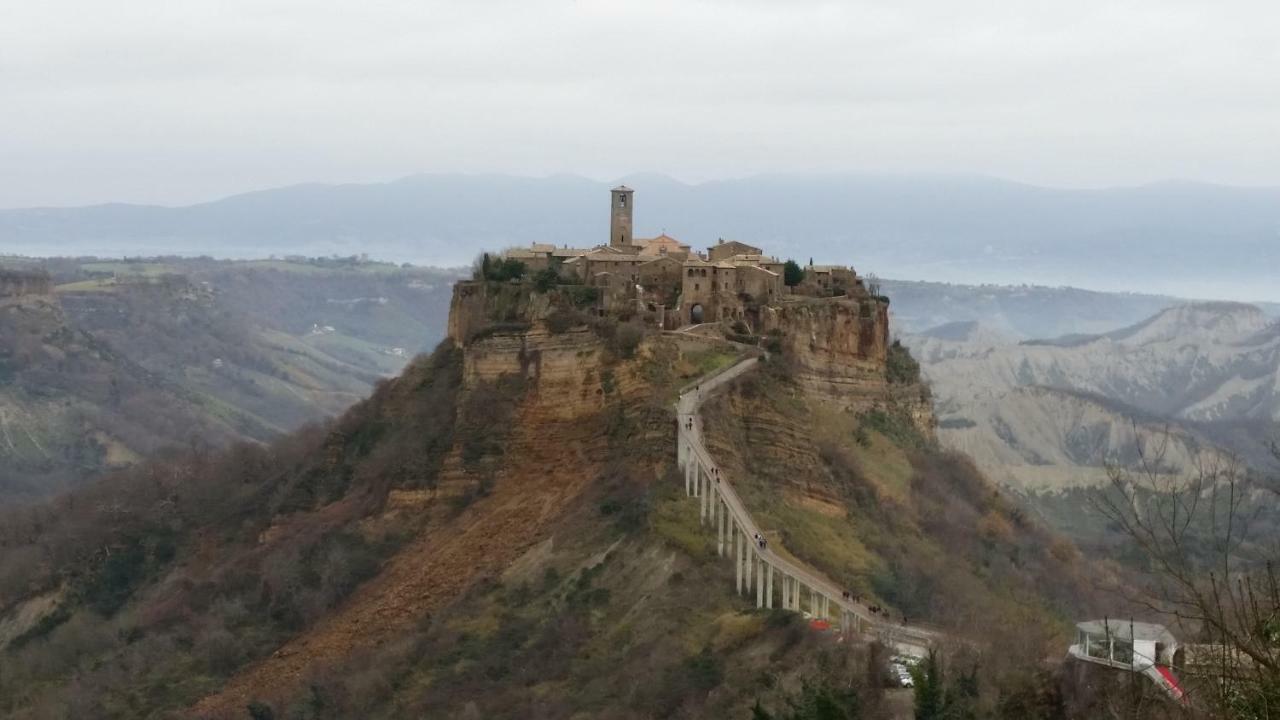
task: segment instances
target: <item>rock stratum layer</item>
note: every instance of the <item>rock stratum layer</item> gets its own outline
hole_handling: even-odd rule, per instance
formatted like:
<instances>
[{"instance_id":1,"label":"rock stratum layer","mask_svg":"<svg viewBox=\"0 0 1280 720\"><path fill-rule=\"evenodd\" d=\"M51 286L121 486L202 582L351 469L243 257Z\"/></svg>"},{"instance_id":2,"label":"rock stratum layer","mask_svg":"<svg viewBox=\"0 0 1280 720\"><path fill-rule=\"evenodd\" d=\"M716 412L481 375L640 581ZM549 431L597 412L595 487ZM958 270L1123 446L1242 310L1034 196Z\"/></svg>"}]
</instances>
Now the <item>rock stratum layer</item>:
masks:
<instances>
[{"instance_id":1,"label":"rock stratum layer","mask_svg":"<svg viewBox=\"0 0 1280 720\"><path fill-rule=\"evenodd\" d=\"M796 378L810 390L852 412L890 409L909 416L919 430L932 435L934 418L927 390L918 383L890 383L887 370L891 348L888 303L875 298L849 299L834 298L817 300L790 300L779 306L764 308L761 313L762 333L782 338L784 354L795 364Z\"/></svg>"}]
</instances>

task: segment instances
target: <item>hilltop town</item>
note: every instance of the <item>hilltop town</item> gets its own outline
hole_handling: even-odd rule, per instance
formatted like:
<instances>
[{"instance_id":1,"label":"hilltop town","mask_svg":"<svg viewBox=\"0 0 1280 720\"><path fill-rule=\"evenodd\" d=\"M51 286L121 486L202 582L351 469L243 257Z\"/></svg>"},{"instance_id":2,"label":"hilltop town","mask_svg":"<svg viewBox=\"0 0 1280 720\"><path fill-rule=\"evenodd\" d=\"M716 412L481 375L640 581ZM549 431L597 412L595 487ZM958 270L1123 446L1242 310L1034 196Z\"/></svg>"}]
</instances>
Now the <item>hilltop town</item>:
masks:
<instances>
[{"instance_id":1,"label":"hilltop town","mask_svg":"<svg viewBox=\"0 0 1280 720\"><path fill-rule=\"evenodd\" d=\"M611 191L609 242L587 249L536 243L526 248L511 248L502 253L499 276L541 273L558 282L573 282L597 289L594 308L598 315L629 315L633 312L650 313L655 323L667 330L704 323L743 323L754 331L760 327L760 308L784 303L788 298L870 297L867 286L852 268L834 265L791 265L748 243L722 239L702 252L664 232L653 238L634 238L635 190L622 185Z\"/></svg>"},{"instance_id":2,"label":"hilltop town","mask_svg":"<svg viewBox=\"0 0 1280 720\"><path fill-rule=\"evenodd\" d=\"M920 382L919 367L906 349L891 340L887 298L849 267L786 262L742 241L720 239L702 252L665 233L651 239L633 237L634 190L621 185L610 192L609 242L585 249L536 244L480 257L472 279L456 283L450 311L449 338L466 352L467 378L495 378L506 372L532 379L544 372L569 376L585 371L582 361L602 339L614 355L629 356L649 333L661 332L760 346L786 359L795 380L853 414L887 408L909 419L923 434L932 435L934 419L927 386Z\"/></svg>"}]
</instances>

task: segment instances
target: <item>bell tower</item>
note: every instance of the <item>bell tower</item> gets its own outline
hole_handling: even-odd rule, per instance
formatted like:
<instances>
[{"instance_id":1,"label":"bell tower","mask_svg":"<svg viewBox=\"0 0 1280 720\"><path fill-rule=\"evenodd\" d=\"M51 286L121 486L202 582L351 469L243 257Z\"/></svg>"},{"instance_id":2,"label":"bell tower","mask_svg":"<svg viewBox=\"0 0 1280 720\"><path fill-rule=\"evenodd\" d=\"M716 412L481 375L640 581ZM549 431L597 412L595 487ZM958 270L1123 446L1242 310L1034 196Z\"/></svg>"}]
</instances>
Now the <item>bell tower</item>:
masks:
<instances>
[{"instance_id":1,"label":"bell tower","mask_svg":"<svg viewBox=\"0 0 1280 720\"><path fill-rule=\"evenodd\" d=\"M625 249L631 249L633 240L633 190L622 185L611 190L611 201L610 246Z\"/></svg>"}]
</instances>

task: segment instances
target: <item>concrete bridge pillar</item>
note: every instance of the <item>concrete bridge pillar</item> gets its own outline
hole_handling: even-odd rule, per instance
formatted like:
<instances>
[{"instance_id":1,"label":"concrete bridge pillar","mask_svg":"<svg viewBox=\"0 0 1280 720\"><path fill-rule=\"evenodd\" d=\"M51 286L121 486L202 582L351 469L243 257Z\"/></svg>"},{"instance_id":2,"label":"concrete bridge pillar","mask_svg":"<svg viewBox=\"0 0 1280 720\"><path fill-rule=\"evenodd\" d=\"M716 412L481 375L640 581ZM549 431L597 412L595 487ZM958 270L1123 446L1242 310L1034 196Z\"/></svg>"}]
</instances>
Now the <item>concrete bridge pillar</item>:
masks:
<instances>
[{"instance_id":1,"label":"concrete bridge pillar","mask_svg":"<svg viewBox=\"0 0 1280 720\"><path fill-rule=\"evenodd\" d=\"M742 536L742 541L744 554L740 561L742 563L745 577L745 588L749 595L752 585L754 558L754 548L750 540L744 532Z\"/></svg>"},{"instance_id":2,"label":"concrete bridge pillar","mask_svg":"<svg viewBox=\"0 0 1280 720\"><path fill-rule=\"evenodd\" d=\"M718 518L717 523L717 544L718 556L723 557L725 553L725 538L726 522L724 508L721 498L717 492L715 503Z\"/></svg>"},{"instance_id":3,"label":"concrete bridge pillar","mask_svg":"<svg viewBox=\"0 0 1280 720\"><path fill-rule=\"evenodd\" d=\"M735 592L741 596L743 589L742 537L739 533L731 532L731 535L733 544L731 553L735 569Z\"/></svg>"},{"instance_id":4,"label":"concrete bridge pillar","mask_svg":"<svg viewBox=\"0 0 1280 720\"><path fill-rule=\"evenodd\" d=\"M755 567L757 603L757 609L765 607L764 592L765 594L764 579L764 571L762 559L753 552L753 563Z\"/></svg>"},{"instance_id":5,"label":"concrete bridge pillar","mask_svg":"<svg viewBox=\"0 0 1280 720\"><path fill-rule=\"evenodd\" d=\"M691 461L687 461L684 467L685 483L686 495L691 497L693 494L693 481L694 465Z\"/></svg>"},{"instance_id":6,"label":"concrete bridge pillar","mask_svg":"<svg viewBox=\"0 0 1280 720\"><path fill-rule=\"evenodd\" d=\"M830 610L829 609L829 597L823 594L822 599L822 617L829 617Z\"/></svg>"},{"instance_id":7,"label":"concrete bridge pillar","mask_svg":"<svg viewBox=\"0 0 1280 720\"><path fill-rule=\"evenodd\" d=\"M773 587L773 577L774 573L772 564L766 564L766 607L770 609L774 608Z\"/></svg>"},{"instance_id":8,"label":"concrete bridge pillar","mask_svg":"<svg viewBox=\"0 0 1280 720\"><path fill-rule=\"evenodd\" d=\"M707 498L706 477L703 468L699 467L698 491L698 495L700 499L700 523L704 524L706 523L708 508Z\"/></svg>"}]
</instances>

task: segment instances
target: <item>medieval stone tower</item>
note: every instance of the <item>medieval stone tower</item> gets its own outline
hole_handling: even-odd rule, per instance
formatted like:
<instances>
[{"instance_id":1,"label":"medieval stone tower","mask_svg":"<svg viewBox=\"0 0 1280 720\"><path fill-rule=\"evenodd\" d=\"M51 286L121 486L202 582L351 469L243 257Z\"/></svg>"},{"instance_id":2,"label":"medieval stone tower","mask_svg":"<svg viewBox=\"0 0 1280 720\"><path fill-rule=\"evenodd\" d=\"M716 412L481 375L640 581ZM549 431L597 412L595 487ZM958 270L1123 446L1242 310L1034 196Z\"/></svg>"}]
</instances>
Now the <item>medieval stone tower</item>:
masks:
<instances>
[{"instance_id":1,"label":"medieval stone tower","mask_svg":"<svg viewBox=\"0 0 1280 720\"><path fill-rule=\"evenodd\" d=\"M611 197L610 247L631 248L633 240L633 190L623 185L612 189Z\"/></svg>"}]
</instances>

